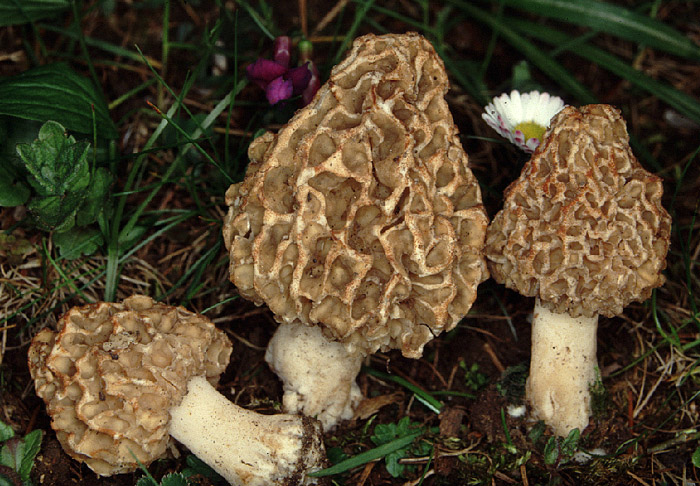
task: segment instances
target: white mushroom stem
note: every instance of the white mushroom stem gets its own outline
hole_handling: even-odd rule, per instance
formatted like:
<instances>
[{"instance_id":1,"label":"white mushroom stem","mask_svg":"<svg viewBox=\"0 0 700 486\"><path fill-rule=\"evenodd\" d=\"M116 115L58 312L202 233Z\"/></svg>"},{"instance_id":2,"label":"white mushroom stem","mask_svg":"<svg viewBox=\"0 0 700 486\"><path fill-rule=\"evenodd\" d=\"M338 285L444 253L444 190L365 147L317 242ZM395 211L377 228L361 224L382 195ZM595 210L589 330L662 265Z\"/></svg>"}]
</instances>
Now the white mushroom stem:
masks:
<instances>
[{"instance_id":1,"label":"white mushroom stem","mask_svg":"<svg viewBox=\"0 0 700 486\"><path fill-rule=\"evenodd\" d=\"M595 381L597 364L596 353L596 334L598 317L582 317L574 318L564 313L555 313L542 306L538 298L535 306L532 327L530 374L526 386L527 398L533 408L534 416L552 427L555 433L560 436L567 436L570 431L577 427L581 432L588 424L591 413L590 385Z\"/></svg>"},{"instance_id":2,"label":"white mushroom stem","mask_svg":"<svg viewBox=\"0 0 700 486\"><path fill-rule=\"evenodd\" d=\"M194 377L188 383L188 390L180 404L170 410L171 418L169 429L170 435L187 447L190 451L220 474L230 483L237 486L302 485L317 484L320 480L308 477L306 473L323 468L325 456L320 429L315 422L306 417L285 414L263 415L237 406L222 395L203 377Z\"/></svg>"},{"instance_id":3,"label":"white mushroom stem","mask_svg":"<svg viewBox=\"0 0 700 486\"><path fill-rule=\"evenodd\" d=\"M344 345L326 338L318 326L309 326L297 322L289 324L280 324L268 345L265 358L272 369L283 382L284 391L283 402L284 410L289 413L300 413L318 419L323 425L324 430L330 430L342 420L351 419L357 406L362 398L362 394L355 380L360 370L364 356L359 353L349 353Z\"/></svg>"}]
</instances>

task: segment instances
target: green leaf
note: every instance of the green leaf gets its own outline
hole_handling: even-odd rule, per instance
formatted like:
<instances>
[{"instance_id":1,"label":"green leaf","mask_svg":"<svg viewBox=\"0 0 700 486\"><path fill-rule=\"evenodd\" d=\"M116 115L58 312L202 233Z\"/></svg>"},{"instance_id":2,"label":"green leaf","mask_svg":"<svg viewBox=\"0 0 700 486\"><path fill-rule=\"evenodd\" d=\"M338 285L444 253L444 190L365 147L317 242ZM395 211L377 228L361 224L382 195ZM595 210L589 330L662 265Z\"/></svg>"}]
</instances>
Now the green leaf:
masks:
<instances>
[{"instance_id":1,"label":"green leaf","mask_svg":"<svg viewBox=\"0 0 700 486\"><path fill-rule=\"evenodd\" d=\"M397 478L403 476L405 470L405 466L398 461L405 457L408 453L407 449L404 448L389 454L385 457L385 467L392 477Z\"/></svg>"},{"instance_id":2,"label":"green leaf","mask_svg":"<svg viewBox=\"0 0 700 486\"><path fill-rule=\"evenodd\" d=\"M27 208L32 216L37 227L42 230L47 231L54 230L58 232L66 231L73 227L75 223L75 215L85 196L83 193L70 193L60 196L35 197L28 203Z\"/></svg>"},{"instance_id":3,"label":"green leaf","mask_svg":"<svg viewBox=\"0 0 700 486\"><path fill-rule=\"evenodd\" d=\"M53 241L58 248L62 257L70 260L78 258L83 255L90 255L105 243L101 232L95 228L88 228L74 227L67 231L54 233L53 237Z\"/></svg>"},{"instance_id":4,"label":"green leaf","mask_svg":"<svg viewBox=\"0 0 700 486\"><path fill-rule=\"evenodd\" d=\"M580 437L580 432L577 427L569 432L568 436L563 440L562 445L562 453L566 458L571 457L575 453L578 448L578 444Z\"/></svg>"},{"instance_id":5,"label":"green leaf","mask_svg":"<svg viewBox=\"0 0 700 486\"><path fill-rule=\"evenodd\" d=\"M692 461L693 465L697 468L700 468L700 447L699 447L693 452L692 457Z\"/></svg>"},{"instance_id":6,"label":"green leaf","mask_svg":"<svg viewBox=\"0 0 700 486\"><path fill-rule=\"evenodd\" d=\"M7 475L0 473L0 486L16 486L15 484Z\"/></svg>"},{"instance_id":7,"label":"green leaf","mask_svg":"<svg viewBox=\"0 0 700 486\"><path fill-rule=\"evenodd\" d=\"M553 465L558 461L560 451L559 446L559 441L553 436L549 438L549 439L544 449L544 458L545 464L549 465Z\"/></svg>"},{"instance_id":8,"label":"green leaf","mask_svg":"<svg viewBox=\"0 0 700 486\"><path fill-rule=\"evenodd\" d=\"M2 163L5 161L0 161L0 206L11 207L20 205L25 203L29 197L30 191L26 184L22 183L15 174L11 173Z\"/></svg>"},{"instance_id":9,"label":"green leaf","mask_svg":"<svg viewBox=\"0 0 700 486\"><path fill-rule=\"evenodd\" d=\"M380 446L404 437L415 436L416 432L423 433L423 429L419 423L413 422L406 416L399 420L397 424L392 423L386 424L379 424L374 428L374 433L370 438L375 444ZM406 468L404 465L399 463L400 459L408 455L412 445L412 441L403 448L395 450L387 454L384 458L387 470L394 478L402 476Z\"/></svg>"},{"instance_id":10,"label":"green leaf","mask_svg":"<svg viewBox=\"0 0 700 486\"><path fill-rule=\"evenodd\" d=\"M127 232L123 231L119 233L118 240L119 246L122 248L130 248L142 239L143 236L148 232L149 228L148 226L141 225L137 225L130 228Z\"/></svg>"},{"instance_id":11,"label":"green leaf","mask_svg":"<svg viewBox=\"0 0 700 486\"><path fill-rule=\"evenodd\" d=\"M38 139L30 144L17 144L17 151L32 177L28 180L40 196L59 196L69 192L83 191L89 184L89 170L87 160L89 144L85 142L76 142L72 136L67 136L62 125L54 121L48 121L40 129Z\"/></svg>"},{"instance_id":12,"label":"green leaf","mask_svg":"<svg viewBox=\"0 0 700 486\"><path fill-rule=\"evenodd\" d=\"M696 45L691 39L659 20L635 12L611 3L595 0L503 0L503 4L546 17L584 26L644 45L671 53L680 56L700 61L700 46Z\"/></svg>"},{"instance_id":13,"label":"green leaf","mask_svg":"<svg viewBox=\"0 0 700 486\"><path fill-rule=\"evenodd\" d=\"M54 63L32 69L20 74L0 79L0 114L38 121L59 120L67 129L86 134L93 134L93 116L94 116L98 137L113 139L119 135L110 117L107 106L102 96L95 88L88 79L75 73L69 66L63 63Z\"/></svg>"},{"instance_id":14,"label":"green leaf","mask_svg":"<svg viewBox=\"0 0 700 486\"><path fill-rule=\"evenodd\" d=\"M94 222L108 202L109 191L113 180L112 174L106 168L98 168L95 172L90 182L86 197L79 211L76 216L76 224L79 226L85 226Z\"/></svg>"},{"instance_id":15,"label":"green leaf","mask_svg":"<svg viewBox=\"0 0 700 486\"><path fill-rule=\"evenodd\" d=\"M184 475L188 475L190 476L196 474L203 476L209 479L212 484L225 484L226 482L224 478L218 473L196 456L192 454L189 454L186 459L187 468L182 471Z\"/></svg>"},{"instance_id":16,"label":"green leaf","mask_svg":"<svg viewBox=\"0 0 700 486\"><path fill-rule=\"evenodd\" d=\"M161 481L161 486L187 486L188 482L186 478L181 474L179 473L170 473L163 477Z\"/></svg>"},{"instance_id":17,"label":"green leaf","mask_svg":"<svg viewBox=\"0 0 700 486\"><path fill-rule=\"evenodd\" d=\"M11 438L15 435L14 431L11 426L8 425L0 421L0 442L4 442Z\"/></svg>"},{"instance_id":18,"label":"green leaf","mask_svg":"<svg viewBox=\"0 0 700 486\"><path fill-rule=\"evenodd\" d=\"M22 24L53 16L69 8L70 4L69 0L0 0L0 27L11 25Z\"/></svg>"},{"instance_id":19,"label":"green leaf","mask_svg":"<svg viewBox=\"0 0 700 486\"><path fill-rule=\"evenodd\" d=\"M15 436L14 438L10 439L5 442L0 450L0 464L9 467L18 472L24 452L25 446L23 440Z\"/></svg>"},{"instance_id":20,"label":"green leaf","mask_svg":"<svg viewBox=\"0 0 700 486\"><path fill-rule=\"evenodd\" d=\"M43 431L39 429L31 431L23 438L24 448L22 456L20 460L18 472L22 481L27 482L30 480L30 473L33 466L35 458L40 449L43 435Z\"/></svg>"}]
</instances>

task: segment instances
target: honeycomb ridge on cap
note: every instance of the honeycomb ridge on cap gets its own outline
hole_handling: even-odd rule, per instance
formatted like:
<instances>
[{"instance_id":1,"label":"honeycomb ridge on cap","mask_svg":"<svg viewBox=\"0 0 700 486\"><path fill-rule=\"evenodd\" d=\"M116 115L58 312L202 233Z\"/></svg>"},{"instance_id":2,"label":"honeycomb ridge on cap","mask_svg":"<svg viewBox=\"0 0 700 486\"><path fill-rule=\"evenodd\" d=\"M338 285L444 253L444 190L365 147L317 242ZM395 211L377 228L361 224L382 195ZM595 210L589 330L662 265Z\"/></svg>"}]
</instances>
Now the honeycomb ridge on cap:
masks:
<instances>
[{"instance_id":1,"label":"honeycomb ridge on cap","mask_svg":"<svg viewBox=\"0 0 700 486\"><path fill-rule=\"evenodd\" d=\"M444 96L449 86L443 64L428 41L416 33L377 36L369 35L356 39L347 57L333 69L330 78L307 107L299 111L276 136L269 132L253 141L249 150L250 163L243 183L232 185L225 200L230 207L224 222L224 241L230 253L230 277L242 296L258 304L266 303L281 323L299 320L307 325L320 324L329 337L346 343L349 348L370 352L397 347L408 357L420 357L424 344L442 331L452 329L467 312L475 299L477 285L489 276L482 253L487 222L477 182L470 169Z\"/></svg>"},{"instance_id":2,"label":"honeycomb ridge on cap","mask_svg":"<svg viewBox=\"0 0 700 486\"><path fill-rule=\"evenodd\" d=\"M572 317L602 315L609 317L620 314L629 302L647 300L653 289L664 283L665 258L669 245L671 219L661 203L663 188L661 179L644 170L631 151L626 124L619 111L608 105L588 105L579 109L568 106L553 118L541 144L520 175L506 190L504 206L491 223L487 233L486 254L493 279L527 296L537 296L553 312L568 312Z\"/></svg>"},{"instance_id":3,"label":"honeycomb ridge on cap","mask_svg":"<svg viewBox=\"0 0 700 486\"><path fill-rule=\"evenodd\" d=\"M204 375L214 384L228 363L232 347L225 334L204 317L184 309L154 302L150 297L136 295L118 303L98 303L72 308L58 320L57 333L45 328L35 336L29 351L29 369L35 381L36 392L46 403L52 427L65 451L74 458L85 463L99 475L109 475L132 471L139 467L132 454L145 465L164 455L171 439L168 433L169 408L180 404L191 376Z\"/></svg>"}]
</instances>

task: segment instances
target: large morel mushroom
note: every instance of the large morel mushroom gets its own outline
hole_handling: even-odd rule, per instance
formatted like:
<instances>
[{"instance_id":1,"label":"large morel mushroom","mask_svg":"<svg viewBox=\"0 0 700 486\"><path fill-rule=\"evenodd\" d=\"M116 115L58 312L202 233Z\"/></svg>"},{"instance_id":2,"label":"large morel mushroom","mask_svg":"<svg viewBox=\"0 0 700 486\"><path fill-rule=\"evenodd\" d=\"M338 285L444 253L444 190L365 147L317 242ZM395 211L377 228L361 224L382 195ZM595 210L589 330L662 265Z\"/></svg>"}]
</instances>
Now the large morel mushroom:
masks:
<instances>
[{"instance_id":1,"label":"large morel mushroom","mask_svg":"<svg viewBox=\"0 0 700 486\"><path fill-rule=\"evenodd\" d=\"M318 417L327 429L350 417L361 395L355 382L363 357L378 350L400 349L405 357L421 357L424 345L442 332L453 328L472 306L478 284L489 276L482 253L487 222L478 184L472 173L444 97L449 85L443 64L430 43L416 33L358 37L346 58L336 67L310 104L298 112L276 135L267 132L249 146L250 163L243 183L232 185L225 196L229 209L224 224L224 241L230 253L230 276L241 295L259 305L267 304L280 324L265 357L285 383L284 407Z\"/></svg>"},{"instance_id":2,"label":"large morel mushroom","mask_svg":"<svg viewBox=\"0 0 700 486\"><path fill-rule=\"evenodd\" d=\"M598 315L612 317L620 314L629 303L648 299L653 289L664 283L663 271L669 244L671 220L661 203L663 189L661 179L643 169L630 149L626 125L618 110L608 105L590 105L580 108L566 107L553 118L541 144L516 180L506 189L504 206L489 226L485 251L493 279L527 296L536 297L532 328L531 365L526 394L536 416L552 426L556 434L566 436L574 427L582 430L588 425L591 409L589 388L596 378L596 334Z\"/></svg>"},{"instance_id":3,"label":"large morel mushroom","mask_svg":"<svg viewBox=\"0 0 700 486\"><path fill-rule=\"evenodd\" d=\"M325 460L320 424L309 417L286 415L263 415L234 405L212 386L227 366L232 349L230 340L207 319L184 309L154 302L150 297L136 295L118 303L100 303L71 308L59 321L55 332L47 328L35 335L29 350L29 367L38 395L44 400L59 442L70 456L85 463L100 476L132 471L165 455L173 436L232 484L250 486L316 484L317 480L306 476L306 472L323 467Z\"/></svg>"}]
</instances>

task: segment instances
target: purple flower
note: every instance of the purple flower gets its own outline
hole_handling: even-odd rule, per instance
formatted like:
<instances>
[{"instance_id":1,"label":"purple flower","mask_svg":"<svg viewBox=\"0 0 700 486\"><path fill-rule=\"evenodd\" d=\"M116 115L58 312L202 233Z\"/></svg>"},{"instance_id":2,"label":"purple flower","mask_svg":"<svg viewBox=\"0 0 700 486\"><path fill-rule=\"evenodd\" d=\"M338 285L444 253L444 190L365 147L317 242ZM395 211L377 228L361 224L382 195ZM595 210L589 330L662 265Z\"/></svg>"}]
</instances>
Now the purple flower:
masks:
<instances>
[{"instance_id":1,"label":"purple flower","mask_svg":"<svg viewBox=\"0 0 700 486\"><path fill-rule=\"evenodd\" d=\"M289 69L291 39L286 36L280 36L275 41L274 60L260 58L246 68L247 77L258 86L265 90L268 101L272 105L305 92L313 76L308 63Z\"/></svg>"}]
</instances>

